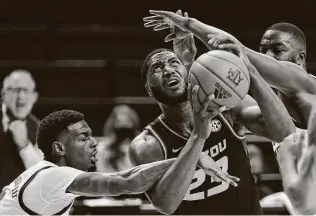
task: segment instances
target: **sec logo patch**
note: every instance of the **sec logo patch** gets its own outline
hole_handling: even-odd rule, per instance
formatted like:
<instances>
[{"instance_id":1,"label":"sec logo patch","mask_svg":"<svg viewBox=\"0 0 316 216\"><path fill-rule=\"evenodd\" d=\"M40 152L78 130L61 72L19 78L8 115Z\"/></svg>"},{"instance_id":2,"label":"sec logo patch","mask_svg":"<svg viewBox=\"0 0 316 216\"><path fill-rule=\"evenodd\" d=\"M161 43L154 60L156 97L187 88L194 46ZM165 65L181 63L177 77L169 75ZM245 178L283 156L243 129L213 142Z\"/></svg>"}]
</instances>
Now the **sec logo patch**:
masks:
<instances>
[{"instance_id":1,"label":"sec logo patch","mask_svg":"<svg viewBox=\"0 0 316 216\"><path fill-rule=\"evenodd\" d=\"M215 119L211 121L212 129L211 128L212 132L216 132L220 131L220 130L222 126L222 124L219 120Z\"/></svg>"}]
</instances>

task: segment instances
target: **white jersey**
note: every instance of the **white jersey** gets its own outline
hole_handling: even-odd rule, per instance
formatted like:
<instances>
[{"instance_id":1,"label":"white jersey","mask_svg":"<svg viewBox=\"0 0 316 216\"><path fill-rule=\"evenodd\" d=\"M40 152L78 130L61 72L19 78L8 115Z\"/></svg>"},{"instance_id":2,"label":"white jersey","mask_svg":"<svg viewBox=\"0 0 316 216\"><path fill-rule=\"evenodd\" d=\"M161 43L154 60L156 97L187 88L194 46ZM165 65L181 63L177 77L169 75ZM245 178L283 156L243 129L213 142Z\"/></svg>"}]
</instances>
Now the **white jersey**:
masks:
<instances>
[{"instance_id":1,"label":"white jersey","mask_svg":"<svg viewBox=\"0 0 316 216\"><path fill-rule=\"evenodd\" d=\"M53 214L62 215L68 215L70 210L77 195L70 193L66 193L66 190L76 177L84 172L70 167L60 167L47 161L43 160L25 171L10 184L4 187L2 192L0 195L0 215L55 215Z\"/></svg>"}]
</instances>

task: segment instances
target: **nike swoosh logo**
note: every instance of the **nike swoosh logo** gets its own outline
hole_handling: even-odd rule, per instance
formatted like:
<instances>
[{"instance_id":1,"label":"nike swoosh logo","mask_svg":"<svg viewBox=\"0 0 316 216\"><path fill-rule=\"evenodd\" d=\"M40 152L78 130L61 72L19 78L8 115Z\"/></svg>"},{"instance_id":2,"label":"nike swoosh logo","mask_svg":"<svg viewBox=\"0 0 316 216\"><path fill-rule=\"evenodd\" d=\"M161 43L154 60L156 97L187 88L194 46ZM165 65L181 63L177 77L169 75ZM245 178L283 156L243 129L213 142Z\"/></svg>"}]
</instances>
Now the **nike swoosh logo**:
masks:
<instances>
[{"instance_id":1,"label":"nike swoosh logo","mask_svg":"<svg viewBox=\"0 0 316 216\"><path fill-rule=\"evenodd\" d=\"M182 147L176 149L172 148L172 153L177 153L178 152L182 149L184 148Z\"/></svg>"}]
</instances>

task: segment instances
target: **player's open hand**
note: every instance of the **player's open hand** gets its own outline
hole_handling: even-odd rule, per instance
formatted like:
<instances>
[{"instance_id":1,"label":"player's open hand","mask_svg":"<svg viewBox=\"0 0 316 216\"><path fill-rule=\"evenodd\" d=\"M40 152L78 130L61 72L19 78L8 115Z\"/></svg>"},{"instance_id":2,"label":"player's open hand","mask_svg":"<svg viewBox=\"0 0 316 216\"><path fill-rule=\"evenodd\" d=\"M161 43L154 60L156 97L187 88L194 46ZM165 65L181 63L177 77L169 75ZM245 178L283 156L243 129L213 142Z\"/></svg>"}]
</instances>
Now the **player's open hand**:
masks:
<instances>
[{"instance_id":1,"label":"player's open hand","mask_svg":"<svg viewBox=\"0 0 316 216\"><path fill-rule=\"evenodd\" d=\"M195 46L194 36L192 33L183 31L179 28L176 26L170 26L171 33L167 37L166 35L165 41L167 42L171 40L173 41L173 48L174 52L181 58L181 60L188 70L194 62L197 51L196 44ZM182 16L182 11L178 9L177 14ZM188 13L184 13L184 17L188 17Z\"/></svg>"},{"instance_id":2,"label":"player's open hand","mask_svg":"<svg viewBox=\"0 0 316 216\"><path fill-rule=\"evenodd\" d=\"M191 32L182 30L178 26L174 25L170 25L170 27L171 33L165 37L164 41L167 42L174 40L179 39L179 40L187 38L189 36L193 36L193 34ZM189 18L188 13L186 12L183 14L181 10L179 10L175 13L178 15L184 17Z\"/></svg>"},{"instance_id":3,"label":"player's open hand","mask_svg":"<svg viewBox=\"0 0 316 216\"><path fill-rule=\"evenodd\" d=\"M211 176L214 181L217 182L223 181L235 187L238 187L237 182L241 181L240 180L238 177L232 176L222 170L210 156L204 153L202 153L199 160L198 165L207 175Z\"/></svg>"},{"instance_id":4,"label":"player's open hand","mask_svg":"<svg viewBox=\"0 0 316 216\"><path fill-rule=\"evenodd\" d=\"M194 133L196 133L199 137L203 139L207 139L209 136L211 132L212 127L211 123L211 119L218 115L220 113L226 110L226 106L223 106L218 109L214 111L208 111L208 107L213 99L214 99L214 93L209 96L205 98L205 100L201 106L198 98L198 94L199 86L197 85L196 84L193 88L189 83L188 90L188 96L193 110L194 118Z\"/></svg>"},{"instance_id":5,"label":"player's open hand","mask_svg":"<svg viewBox=\"0 0 316 216\"><path fill-rule=\"evenodd\" d=\"M165 29L169 29L170 26L176 26L183 31L186 32L187 30L185 26L189 18L185 17L182 16L172 12L157 10L149 10L150 14L155 15L143 18L145 28L146 27L154 27L153 29L156 31L164 30Z\"/></svg>"}]
</instances>

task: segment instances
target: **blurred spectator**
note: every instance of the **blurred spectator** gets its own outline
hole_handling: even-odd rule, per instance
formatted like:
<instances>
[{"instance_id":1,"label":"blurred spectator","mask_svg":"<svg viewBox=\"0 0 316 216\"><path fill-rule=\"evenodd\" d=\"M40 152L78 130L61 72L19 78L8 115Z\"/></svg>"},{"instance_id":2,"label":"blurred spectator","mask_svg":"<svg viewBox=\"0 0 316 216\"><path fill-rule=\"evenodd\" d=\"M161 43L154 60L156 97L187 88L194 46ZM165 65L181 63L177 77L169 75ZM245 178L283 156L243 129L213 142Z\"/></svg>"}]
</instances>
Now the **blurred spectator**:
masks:
<instances>
[{"instance_id":1,"label":"blurred spectator","mask_svg":"<svg viewBox=\"0 0 316 216\"><path fill-rule=\"evenodd\" d=\"M126 105L117 105L112 111L104 126L104 139L101 140L98 146L99 150L98 155L97 170L106 173L110 173L124 170L128 169L132 167L129 160L128 153L129 145L133 139L139 132L139 125L140 121L138 115L133 109Z\"/></svg>"},{"instance_id":2,"label":"blurred spectator","mask_svg":"<svg viewBox=\"0 0 316 216\"><path fill-rule=\"evenodd\" d=\"M32 76L28 71L22 70L15 70L5 77L3 82L1 111L0 113L2 122L0 132L0 190L6 185L13 181L14 179L26 169L35 164L43 158L43 154L37 147L35 143L36 130L39 120L33 115L31 113L33 106L37 100L38 96L36 89L35 82Z\"/></svg>"},{"instance_id":3,"label":"blurred spectator","mask_svg":"<svg viewBox=\"0 0 316 216\"><path fill-rule=\"evenodd\" d=\"M253 144L248 144L247 147L250 160L251 170L252 174L253 174L256 176L260 174L267 173L269 172L268 168L264 160L263 152L262 151L257 145ZM259 185L257 181L260 199L268 195L273 193L273 191L267 186L263 183L261 181Z\"/></svg>"}]
</instances>

